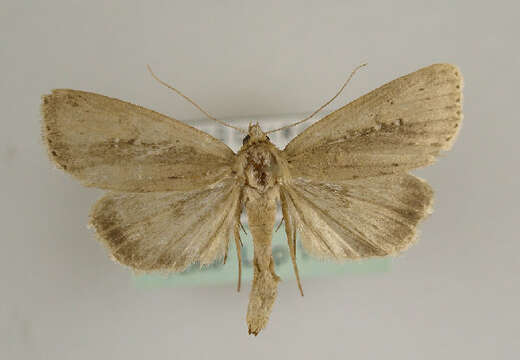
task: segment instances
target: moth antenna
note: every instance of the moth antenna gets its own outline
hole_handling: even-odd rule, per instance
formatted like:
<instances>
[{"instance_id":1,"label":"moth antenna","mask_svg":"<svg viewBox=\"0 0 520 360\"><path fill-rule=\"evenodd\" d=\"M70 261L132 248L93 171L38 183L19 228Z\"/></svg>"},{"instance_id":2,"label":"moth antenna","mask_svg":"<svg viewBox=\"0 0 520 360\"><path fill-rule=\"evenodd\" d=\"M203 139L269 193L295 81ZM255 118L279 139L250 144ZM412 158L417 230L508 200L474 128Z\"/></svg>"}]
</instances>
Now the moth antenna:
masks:
<instances>
[{"instance_id":1,"label":"moth antenna","mask_svg":"<svg viewBox=\"0 0 520 360\"><path fill-rule=\"evenodd\" d=\"M225 122L217 119L212 116L186 95L185 95L179 90L168 84L157 77L153 72L150 66L147 64L147 68L153 78L158 82L164 86L172 90L189 102L207 117L212 120L222 125L236 130L243 133L247 133L247 130L236 127Z\"/></svg>"},{"instance_id":2,"label":"moth antenna","mask_svg":"<svg viewBox=\"0 0 520 360\"><path fill-rule=\"evenodd\" d=\"M356 72L361 68L367 65L367 63L363 63L355 68L350 74L346 81L345 82L339 90L333 97L307 117L302 120L296 122L286 126L276 129L265 132L268 134L286 129L300 124L310 119L319 112L327 106L334 100L337 98L347 85L350 81Z\"/></svg>"}]
</instances>

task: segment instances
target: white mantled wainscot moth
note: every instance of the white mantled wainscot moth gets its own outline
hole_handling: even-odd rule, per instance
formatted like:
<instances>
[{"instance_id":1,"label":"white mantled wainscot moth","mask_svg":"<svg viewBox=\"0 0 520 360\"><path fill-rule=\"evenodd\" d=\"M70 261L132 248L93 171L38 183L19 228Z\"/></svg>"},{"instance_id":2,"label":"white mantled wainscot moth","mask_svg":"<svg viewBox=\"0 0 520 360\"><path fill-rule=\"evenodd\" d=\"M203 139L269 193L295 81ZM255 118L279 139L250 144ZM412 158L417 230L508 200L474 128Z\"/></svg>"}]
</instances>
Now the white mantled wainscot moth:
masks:
<instances>
[{"instance_id":1,"label":"white mantled wainscot moth","mask_svg":"<svg viewBox=\"0 0 520 360\"><path fill-rule=\"evenodd\" d=\"M230 238L234 239L239 259L239 288L240 284L240 214L245 210L254 244L254 276L247 314L248 332L257 335L267 324L277 293L279 278L275 273L271 244L277 206L281 206L289 249L299 288L303 295L296 263L296 233L300 234L303 247L309 254L322 259L345 260L397 254L414 242L417 224L431 212L432 190L426 182L408 173L410 170L432 164L440 153L450 149L460 128L462 117L462 76L454 65L434 64L390 82L331 113L299 134L281 151L269 141L268 134L306 121L338 96L357 69L353 71L335 96L306 119L276 130L263 131L259 124L250 124L247 131L215 119L182 93L153 76L188 100L211 119L245 133L242 147L236 154L224 143L203 132L174 119L129 103L97 94L74 90L58 89L43 97L43 137L53 161L85 185L109 190L92 208L90 223L115 260L139 271L182 271L193 263L207 265L226 257Z\"/></svg>"}]
</instances>

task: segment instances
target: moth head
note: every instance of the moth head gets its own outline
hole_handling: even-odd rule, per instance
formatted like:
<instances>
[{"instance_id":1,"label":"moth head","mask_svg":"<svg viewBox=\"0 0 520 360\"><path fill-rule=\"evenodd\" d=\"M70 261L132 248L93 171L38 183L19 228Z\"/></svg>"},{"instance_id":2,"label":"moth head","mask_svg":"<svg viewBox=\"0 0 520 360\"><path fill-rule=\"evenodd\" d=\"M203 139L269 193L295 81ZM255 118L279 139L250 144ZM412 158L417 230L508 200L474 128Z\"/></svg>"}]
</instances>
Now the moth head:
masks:
<instances>
[{"instance_id":1,"label":"moth head","mask_svg":"<svg viewBox=\"0 0 520 360\"><path fill-rule=\"evenodd\" d=\"M268 136L261 130L261 129L257 122L256 124L250 124L248 130L248 135L245 136L243 140L243 145L252 145L256 143L265 142L269 142L270 140Z\"/></svg>"}]
</instances>

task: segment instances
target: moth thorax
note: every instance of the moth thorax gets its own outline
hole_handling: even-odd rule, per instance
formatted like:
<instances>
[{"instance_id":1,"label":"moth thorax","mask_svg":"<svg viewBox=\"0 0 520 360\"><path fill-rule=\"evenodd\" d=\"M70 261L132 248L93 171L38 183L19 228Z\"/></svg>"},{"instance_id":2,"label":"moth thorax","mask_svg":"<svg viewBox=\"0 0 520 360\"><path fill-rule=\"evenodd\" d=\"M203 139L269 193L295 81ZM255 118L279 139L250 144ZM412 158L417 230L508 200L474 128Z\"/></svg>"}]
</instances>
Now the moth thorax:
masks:
<instances>
[{"instance_id":1,"label":"moth thorax","mask_svg":"<svg viewBox=\"0 0 520 360\"><path fill-rule=\"evenodd\" d=\"M245 170L248 185L260 191L264 191L268 188L274 185L275 181L274 174L274 170L276 166L276 161L270 151L263 146L255 146L249 149L248 149L246 158L247 162Z\"/></svg>"}]
</instances>

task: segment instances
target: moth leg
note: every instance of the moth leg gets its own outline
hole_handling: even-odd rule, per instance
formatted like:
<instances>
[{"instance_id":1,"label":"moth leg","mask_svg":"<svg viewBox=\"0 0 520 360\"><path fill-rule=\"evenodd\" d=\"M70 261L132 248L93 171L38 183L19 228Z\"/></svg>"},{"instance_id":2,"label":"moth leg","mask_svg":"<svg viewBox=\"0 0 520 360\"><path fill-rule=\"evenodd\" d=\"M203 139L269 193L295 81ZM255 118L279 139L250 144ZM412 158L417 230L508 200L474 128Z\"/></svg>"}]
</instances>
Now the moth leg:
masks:
<instances>
[{"instance_id":1,"label":"moth leg","mask_svg":"<svg viewBox=\"0 0 520 360\"><path fill-rule=\"evenodd\" d=\"M224 257L223 262L224 266L225 265L227 260L228 255L229 241L229 239L226 246Z\"/></svg>"},{"instance_id":2,"label":"moth leg","mask_svg":"<svg viewBox=\"0 0 520 360\"><path fill-rule=\"evenodd\" d=\"M297 282L298 288L302 297L305 296L304 295L299 275L299 273L296 261L296 230L293 225L289 218L289 215L287 201L283 192L281 190L280 195L280 199L283 217L285 224L286 235L287 239L294 271Z\"/></svg>"},{"instance_id":3,"label":"moth leg","mask_svg":"<svg viewBox=\"0 0 520 360\"><path fill-rule=\"evenodd\" d=\"M278 225L275 230L275 233L278 231L282 224L284 220L283 217L282 219Z\"/></svg>"},{"instance_id":4,"label":"moth leg","mask_svg":"<svg viewBox=\"0 0 520 360\"><path fill-rule=\"evenodd\" d=\"M238 223L240 227L244 233L247 233L243 225L240 220L239 218Z\"/></svg>"},{"instance_id":5,"label":"moth leg","mask_svg":"<svg viewBox=\"0 0 520 360\"><path fill-rule=\"evenodd\" d=\"M299 275L298 267L296 261L296 235L294 229L292 232L292 241L288 236L288 243L290 251L292 263L296 278L298 287L301 295L303 297L304 295Z\"/></svg>"},{"instance_id":6,"label":"moth leg","mask_svg":"<svg viewBox=\"0 0 520 360\"><path fill-rule=\"evenodd\" d=\"M238 264L238 275L237 292L240 292L241 284L242 263L241 256L241 244L239 230L238 224L234 230L234 235L237 254Z\"/></svg>"},{"instance_id":7,"label":"moth leg","mask_svg":"<svg viewBox=\"0 0 520 360\"><path fill-rule=\"evenodd\" d=\"M240 236L240 227L244 232L246 232L241 222L240 217L241 219L242 206L238 205L236 209L236 214L235 212L236 219L234 227L234 237L237 256L238 264L238 271L237 288L237 292L240 292L241 286L242 265L241 250L243 245ZM242 193L241 195L240 197L242 197ZM242 202L240 199L240 203Z\"/></svg>"}]
</instances>

